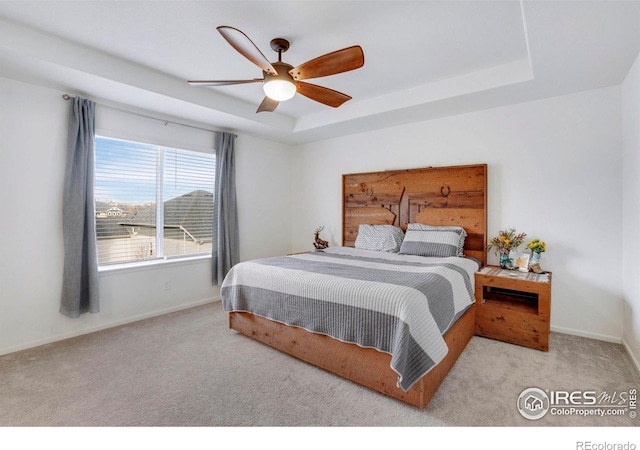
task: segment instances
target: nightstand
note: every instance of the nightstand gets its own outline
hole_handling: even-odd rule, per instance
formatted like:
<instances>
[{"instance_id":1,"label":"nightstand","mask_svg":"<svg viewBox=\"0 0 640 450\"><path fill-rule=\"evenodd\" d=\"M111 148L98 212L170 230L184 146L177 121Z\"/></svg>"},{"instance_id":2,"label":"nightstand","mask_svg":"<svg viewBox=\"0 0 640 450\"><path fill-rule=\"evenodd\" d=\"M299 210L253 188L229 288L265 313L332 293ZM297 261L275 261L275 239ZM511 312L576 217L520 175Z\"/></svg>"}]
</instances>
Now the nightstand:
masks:
<instances>
[{"instance_id":1,"label":"nightstand","mask_svg":"<svg viewBox=\"0 0 640 450\"><path fill-rule=\"evenodd\" d=\"M547 272L539 274L514 270L507 270L494 266L485 266L475 273L476 325L475 334L544 351L548 351L550 324L551 282L551 273Z\"/></svg>"}]
</instances>

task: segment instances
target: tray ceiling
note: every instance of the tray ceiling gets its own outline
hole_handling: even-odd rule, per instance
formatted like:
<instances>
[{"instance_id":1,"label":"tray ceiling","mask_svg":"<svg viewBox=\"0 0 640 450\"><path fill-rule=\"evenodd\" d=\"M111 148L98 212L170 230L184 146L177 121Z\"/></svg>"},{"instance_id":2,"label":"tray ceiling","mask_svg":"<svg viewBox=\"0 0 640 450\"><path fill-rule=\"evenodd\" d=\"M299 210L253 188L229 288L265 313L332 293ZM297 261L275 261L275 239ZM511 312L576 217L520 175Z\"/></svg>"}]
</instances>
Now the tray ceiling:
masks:
<instances>
[{"instance_id":1,"label":"tray ceiling","mask_svg":"<svg viewBox=\"0 0 640 450\"><path fill-rule=\"evenodd\" d=\"M640 2L468 1L288 1L20 1L0 1L0 76L41 84L78 94L291 143L304 142L601 87L620 84L640 50ZM263 96L261 83L210 88L187 86L186 79L245 79L262 77L260 70L231 48L215 29L219 25L229 25L243 30L270 60L278 60L268 45L271 39L282 36L292 43L282 59L294 66L322 54L353 45L361 45L366 56L363 69L309 81L348 94L354 98L336 110L298 95L279 106L275 113L254 113Z\"/></svg>"}]
</instances>

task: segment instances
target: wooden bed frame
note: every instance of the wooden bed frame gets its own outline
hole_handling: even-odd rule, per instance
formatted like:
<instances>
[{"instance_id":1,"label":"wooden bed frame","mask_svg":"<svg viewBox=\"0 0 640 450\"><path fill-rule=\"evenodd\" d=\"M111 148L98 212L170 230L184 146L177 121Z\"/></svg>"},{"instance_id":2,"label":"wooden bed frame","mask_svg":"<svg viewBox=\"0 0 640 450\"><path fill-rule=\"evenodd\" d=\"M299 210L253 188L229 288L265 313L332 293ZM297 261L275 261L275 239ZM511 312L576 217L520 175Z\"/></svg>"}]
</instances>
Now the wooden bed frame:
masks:
<instances>
[{"instance_id":1,"label":"wooden bed frame","mask_svg":"<svg viewBox=\"0 0 640 450\"><path fill-rule=\"evenodd\" d=\"M343 175L343 246L354 246L359 224L391 224L406 229L407 223L421 223L433 225L455 225L464 227L468 234L465 244L465 255L473 256L486 265L487 164L402 170ZM420 408L425 408L475 332L475 303L462 316L444 335L449 351L446 357L406 392L397 387L397 373L390 368L391 355L369 348L365 348L297 327L287 325L244 312L232 312L229 316L229 326L240 333L330 372L382 393Z\"/></svg>"}]
</instances>

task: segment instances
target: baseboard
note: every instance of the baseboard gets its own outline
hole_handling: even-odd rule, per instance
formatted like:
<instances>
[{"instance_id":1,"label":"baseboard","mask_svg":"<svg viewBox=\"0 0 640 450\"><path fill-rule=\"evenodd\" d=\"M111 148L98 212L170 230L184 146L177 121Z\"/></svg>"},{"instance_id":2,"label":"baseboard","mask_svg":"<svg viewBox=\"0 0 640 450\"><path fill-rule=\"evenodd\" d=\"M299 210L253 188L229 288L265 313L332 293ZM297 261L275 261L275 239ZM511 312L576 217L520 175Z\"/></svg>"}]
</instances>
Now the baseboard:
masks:
<instances>
[{"instance_id":1,"label":"baseboard","mask_svg":"<svg viewBox=\"0 0 640 450\"><path fill-rule=\"evenodd\" d=\"M564 327L552 326L549 328L554 332L588 338L598 340L620 344L622 344L622 339L621 337L605 335L604 334L585 332L585 331L568 328Z\"/></svg>"},{"instance_id":2,"label":"baseboard","mask_svg":"<svg viewBox=\"0 0 640 450\"><path fill-rule=\"evenodd\" d=\"M221 297L217 297L200 300L185 304L131 317L102 324L79 331L75 331L70 333L66 333L30 342L16 347L12 347L4 349L0 349L0 356L20 351L25 350L52 343L88 334L107 329L167 314L215 302L221 301Z\"/></svg>"},{"instance_id":3,"label":"baseboard","mask_svg":"<svg viewBox=\"0 0 640 450\"><path fill-rule=\"evenodd\" d=\"M639 375L640 373L640 362L636 357L627 342L626 342L623 337L622 344L630 358L635 366L635 367L638 372Z\"/></svg>"},{"instance_id":4,"label":"baseboard","mask_svg":"<svg viewBox=\"0 0 640 450\"><path fill-rule=\"evenodd\" d=\"M593 339L620 344L622 345L640 375L640 361L636 357L627 343L624 339L600 334L583 332L584 331L561 327L556 327L552 326L550 331Z\"/></svg>"}]
</instances>

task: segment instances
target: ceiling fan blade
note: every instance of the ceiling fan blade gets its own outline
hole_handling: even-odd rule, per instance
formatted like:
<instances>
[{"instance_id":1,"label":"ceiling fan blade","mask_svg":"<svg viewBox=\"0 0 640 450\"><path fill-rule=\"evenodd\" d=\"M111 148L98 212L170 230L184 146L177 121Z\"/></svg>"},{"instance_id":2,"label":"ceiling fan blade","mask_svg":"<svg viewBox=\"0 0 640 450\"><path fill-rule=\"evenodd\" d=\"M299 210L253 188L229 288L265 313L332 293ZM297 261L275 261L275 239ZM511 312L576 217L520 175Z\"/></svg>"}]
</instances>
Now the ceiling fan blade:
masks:
<instances>
[{"instance_id":1,"label":"ceiling fan blade","mask_svg":"<svg viewBox=\"0 0 640 450\"><path fill-rule=\"evenodd\" d=\"M295 80L300 80L323 77L356 69L364 66L364 55L361 46L352 46L321 56L306 62L290 70L289 73Z\"/></svg>"},{"instance_id":2,"label":"ceiling fan blade","mask_svg":"<svg viewBox=\"0 0 640 450\"><path fill-rule=\"evenodd\" d=\"M334 90L324 87L304 82L297 82L297 92L313 100L332 107L338 107L352 98L352 97Z\"/></svg>"},{"instance_id":3,"label":"ceiling fan blade","mask_svg":"<svg viewBox=\"0 0 640 450\"><path fill-rule=\"evenodd\" d=\"M219 26L217 29L223 37L232 47L246 58L266 72L273 75L277 75L276 71L268 60L246 34L235 28L227 26Z\"/></svg>"},{"instance_id":4,"label":"ceiling fan blade","mask_svg":"<svg viewBox=\"0 0 640 450\"><path fill-rule=\"evenodd\" d=\"M259 79L255 79L245 80L196 80L188 81L189 84L195 86L221 86L232 85L253 83L265 81L261 78Z\"/></svg>"},{"instance_id":5,"label":"ceiling fan blade","mask_svg":"<svg viewBox=\"0 0 640 450\"><path fill-rule=\"evenodd\" d=\"M272 112L276 109L279 104L279 102L270 98L265 96L265 97L262 102L259 106L256 112L256 113L263 112Z\"/></svg>"}]
</instances>

